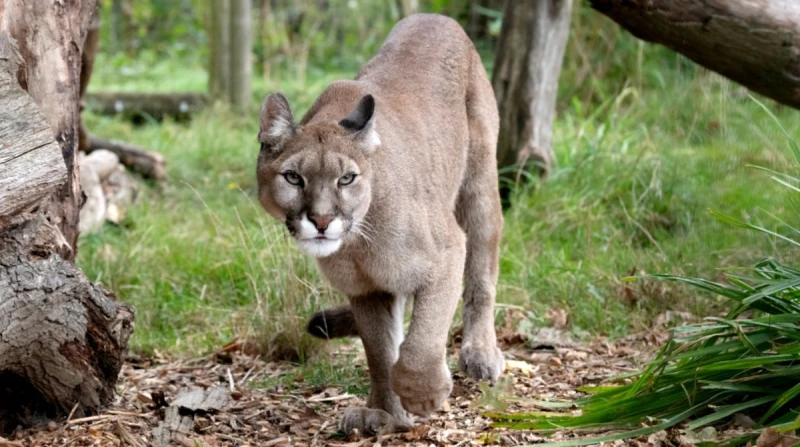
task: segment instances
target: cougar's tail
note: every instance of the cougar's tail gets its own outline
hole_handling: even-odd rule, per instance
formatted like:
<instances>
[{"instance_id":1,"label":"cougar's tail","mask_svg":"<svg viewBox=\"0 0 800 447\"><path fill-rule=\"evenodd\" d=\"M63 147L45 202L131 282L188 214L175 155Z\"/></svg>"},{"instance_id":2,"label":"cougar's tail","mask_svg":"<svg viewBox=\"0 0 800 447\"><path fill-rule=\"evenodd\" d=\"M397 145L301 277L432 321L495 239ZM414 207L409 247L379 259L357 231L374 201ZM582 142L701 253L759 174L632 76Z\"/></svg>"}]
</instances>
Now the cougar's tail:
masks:
<instances>
[{"instance_id":1,"label":"cougar's tail","mask_svg":"<svg viewBox=\"0 0 800 447\"><path fill-rule=\"evenodd\" d=\"M316 337L327 339L358 336L358 332L351 307L346 305L325 310L316 313L310 320L307 327L308 333Z\"/></svg>"}]
</instances>

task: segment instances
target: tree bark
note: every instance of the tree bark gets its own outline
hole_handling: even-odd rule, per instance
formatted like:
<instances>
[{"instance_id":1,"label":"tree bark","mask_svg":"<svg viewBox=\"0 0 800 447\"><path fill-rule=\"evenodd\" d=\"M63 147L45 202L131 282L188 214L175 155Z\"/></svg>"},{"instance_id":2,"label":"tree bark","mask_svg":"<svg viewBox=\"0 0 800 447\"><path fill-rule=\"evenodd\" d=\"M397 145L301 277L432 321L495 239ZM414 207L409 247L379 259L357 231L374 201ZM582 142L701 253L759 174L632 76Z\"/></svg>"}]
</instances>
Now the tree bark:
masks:
<instances>
[{"instance_id":1,"label":"tree bark","mask_svg":"<svg viewBox=\"0 0 800 447\"><path fill-rule=\"evenodd\" d=\"M229 101L237 111L246 111L251 102L251 91L252 63L251 58L253 42L252 9L251 0L231 0L230 25L230 68Z\"/></svg>"},{"instance_id":2,"label":"tree bark","mask_svg":"<svg viewBox=\"0 0 800 447\"><path fill-rule=\"evenodd\" d=\"M96 11L96 0L74 0L67 2L0 0L0 335L0 432L75 410L74 416L93 412L111 399L133 326L133 308L114 302L103 288L92 284L70 263L75 256L81 198L77 161L81 54L91 17Z\"/></svg>"},{"instance_id":3,"label":"tree bark","mask_svg":"<svg viewBox=\"0 0 800 447\"><path fill-rule=\"evenodd\" d=\"M100 27L99 14L96 14L87 33L81 57L80 87L79 96L82 100L86 93L91 77L95 60L99 45ZM88 147L88 135L81 119L79 126L79 150L85 152ZM83 104L81 100L80 111L83 112Z\"/></svg>"},{"instance_id":4,"label":"tree bark","mask_svg":"<svg viewBox=\"0 0 800 447\"><path fill-rule=\"evenodd\" d=\"M213 100L218 101L228 101L228 93L230 89L230 76L229 72L230 62L230 56L229 52L230 44L230 5L229 1L211 1L209 43L210 47L209 92Z\"/></svg>"},{"instance_id":5,"label":"tree bark","mask_svg":"<svg viewBox=\"0 0 800 447\"><path fill-rule=\"evenodd\" d=\"M553 162L552 133L558 82L568 35L571 10L571 0L510 0L506 3L502 28L498 43L492 84L497 98L501 122L498 146L498 164L501 169L514 167L517 175L503 175L518 182L520 173L531 163L536 163L544 175L550 170Z\"/></svg>"},{"instance_id":6,"label":"tree bark","mask_svg":"<svg viewBox=\"0 0 800 447\"><path fill-rule=\"evenodd\" d=\"M590 0L592 7L610 18L642 40L661 44L686 56L697 63L778 102L800 109L800 2L792 0Z\"/></svg>"}]
</instances>

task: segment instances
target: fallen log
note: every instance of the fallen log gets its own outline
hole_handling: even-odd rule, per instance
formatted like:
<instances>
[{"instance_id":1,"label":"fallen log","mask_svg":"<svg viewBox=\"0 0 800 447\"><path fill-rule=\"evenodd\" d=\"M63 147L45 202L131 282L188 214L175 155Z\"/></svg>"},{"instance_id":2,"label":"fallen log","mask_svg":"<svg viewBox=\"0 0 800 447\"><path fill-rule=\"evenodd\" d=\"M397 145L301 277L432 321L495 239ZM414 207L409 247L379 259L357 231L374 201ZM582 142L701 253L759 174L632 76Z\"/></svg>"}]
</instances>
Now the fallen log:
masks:
<instances>
[{"instance_id":1,"label":"fallen log","mask_svg":"<svg viewBox=\"0 0 800 447\"><path fill-rule=\"evenodd\" d=\"M756 92L792 107L800 109L800 2L792 0L589 0L592 7L607 16L642 40L661 44L718 73Z\"/></svg>"},{"instance_id":2,"label":"fallen log","mask_svg":"<svg viewBox=\"0 0 800 447\"><path fill-rule=\"evenodd\" d=\"M120 116L138 123L149 119L162 120L167 116L179 121L186 121L194 114L206 106L209 102L208 96L203 93L121 93L108 92L104 93L88 93L84 96L85 108L97 114L113 116Z\"/></svg>"},{"instance_id":3,"label":"fallen log","mask_svg":"<svg viewBox=\"0 0 800 447\"><path fill-rule=\"evenodd\" d=\"M127 143L115 140L105 140L89 134L88 139L88 147L87 154L99 149L105 149L117 155L121 163L131 170L140 174L146 178L157 180L162 180L166 174L165 162L163 156L155 152Z\"/></svg>"}]
</instances>

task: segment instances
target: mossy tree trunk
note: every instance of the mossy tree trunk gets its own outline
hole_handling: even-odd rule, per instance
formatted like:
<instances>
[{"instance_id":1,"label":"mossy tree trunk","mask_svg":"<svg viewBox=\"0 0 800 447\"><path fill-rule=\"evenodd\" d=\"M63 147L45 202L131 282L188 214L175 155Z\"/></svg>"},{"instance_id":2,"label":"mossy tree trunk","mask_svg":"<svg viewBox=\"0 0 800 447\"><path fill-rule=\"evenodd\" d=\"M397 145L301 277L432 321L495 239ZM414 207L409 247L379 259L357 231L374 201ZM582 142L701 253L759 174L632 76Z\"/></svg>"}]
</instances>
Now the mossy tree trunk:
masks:
<instances>
[{"instance_id":1,"label":"mossy tree trunk","mask_svg":"<svg viewBox=\"0 0 800 447\"><path fill-rule=\"evenodd\" d=\"M226 102L239 111L246 111L251 101L252 57L253 35L252 17L253 13L251 0L211 1L210 42L209 93L214 100Z\"/></svg>"},{"instance_id":2,"label":"mossy tree trunk","mask_svg":"<svg viewBox=\"0 0 800 447\"><path fill-rule=\"evenodd\" d=\"M228 101L228 96L230 80L229 72L230 64L230 55L229 51L230 43L230 1L211 1L209 38L210 52L209 81L209 93L214 100Z\"/></svg>"},{"instance_id":3,"label":"mossy tree trunk","mask_svg":"<svg viewBox=\"0 0 800 447\"><path fill-rule=\"evenodd\" d=\"M517 173L535 163L545 175L553 164L552 133L558 85L569 29L572 0L507 0L505 8L502 28L498 43L492 84L497 98L501 121L498 148L498 165L501 169L515 167ZM519 175L506 172L504 178L519 181Z\"/></svg>"},{"instance_id":4,"label":"mossy tree trunk","mask_svg":"<svg viewBox=\"0 0 800 447\"><path fill-rule=\"evenodd\" d=\"M231 0L230 47L230 101L235 110L246 111L251 101L251 89L252 63L251 59L253 42L252 9L251 0Z\"/></svg>"}]
</instances>

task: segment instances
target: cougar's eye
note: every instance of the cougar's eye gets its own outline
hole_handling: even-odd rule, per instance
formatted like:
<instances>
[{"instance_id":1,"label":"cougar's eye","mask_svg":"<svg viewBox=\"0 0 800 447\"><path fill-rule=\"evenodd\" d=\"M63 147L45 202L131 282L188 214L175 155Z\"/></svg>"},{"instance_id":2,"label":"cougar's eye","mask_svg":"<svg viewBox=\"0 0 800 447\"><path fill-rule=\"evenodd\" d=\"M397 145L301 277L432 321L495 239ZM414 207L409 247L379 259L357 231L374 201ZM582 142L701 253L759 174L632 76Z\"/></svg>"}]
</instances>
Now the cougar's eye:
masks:
<instances>
[{"instance_id":1,"label":"cougar's eye","mask_svg":"<svg viewBox=\"0 0 800 447\"><path fill-rule=\"evenodd\" d=\"M352 183L356 177L356 173L349 173L342 176L338 181L338 185L343 186L348 185Z\"/></svg>"},{"instance_id":2,"label":"cougar's eye","mask_svg":"<svg viewBox=\"0 0 800 447\"><path fill-rule=\"evenodd\" d=\"M287 182L291 184L292 185L298 186L302 186L303 184L303 180L301 176L295 172L293 171L288 171L284 173L283 174L283 175Z\"/></svg>"}]
</instances>

